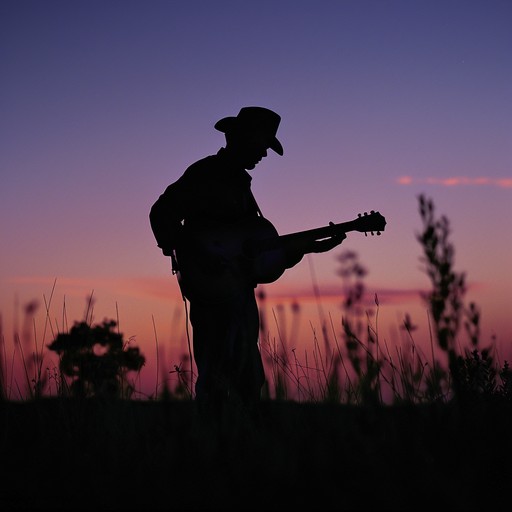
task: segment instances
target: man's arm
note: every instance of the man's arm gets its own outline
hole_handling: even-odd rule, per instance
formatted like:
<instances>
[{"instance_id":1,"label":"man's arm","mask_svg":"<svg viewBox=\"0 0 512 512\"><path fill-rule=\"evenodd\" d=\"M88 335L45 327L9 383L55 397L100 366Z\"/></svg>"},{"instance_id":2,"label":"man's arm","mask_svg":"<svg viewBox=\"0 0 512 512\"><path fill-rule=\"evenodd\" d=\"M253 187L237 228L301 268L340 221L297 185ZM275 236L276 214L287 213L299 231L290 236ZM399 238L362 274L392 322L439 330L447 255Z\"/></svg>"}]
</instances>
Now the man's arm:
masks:
<instances>
[{"instance_id":1,"label":"man's arm","mask_svg":"<svg viewBox=\"0 0 512 512\"><path fill-rule=\"evenodd\" d=\"M162 251L165 256L172 256L174 250L179 243L180 238L182 234L182 221L184 217L184 211L183 202L184 196L179 180L168 187L152 206L149 214L150 224L158 246Z\"/></svg>"}]
</instances>

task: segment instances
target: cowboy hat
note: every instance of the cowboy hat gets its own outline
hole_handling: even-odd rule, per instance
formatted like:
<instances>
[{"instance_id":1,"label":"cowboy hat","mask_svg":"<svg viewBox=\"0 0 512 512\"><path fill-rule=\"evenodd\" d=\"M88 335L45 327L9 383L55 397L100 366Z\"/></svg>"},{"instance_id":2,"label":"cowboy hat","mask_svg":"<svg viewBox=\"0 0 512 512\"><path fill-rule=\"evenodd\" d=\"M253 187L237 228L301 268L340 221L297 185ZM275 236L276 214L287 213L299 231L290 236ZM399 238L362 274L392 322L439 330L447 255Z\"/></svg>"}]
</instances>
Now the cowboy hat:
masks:
<instances>
[{"instance_id":1,"label":"cowboy hat","mask_svg":"<svg viewBox=\"0 0 512 512\"><path fill-rule=\"evenodd\" d=\"M283 156L283 148L276 136L277 131L281 118L278 114L266 108L252 106L242 108L236 117L226 117L218 121L214 126L214 128L224 133L240 129L255 132L259 132L269 136L269 147L275 151L279 155Z\"/></svg>"}]
</instances>

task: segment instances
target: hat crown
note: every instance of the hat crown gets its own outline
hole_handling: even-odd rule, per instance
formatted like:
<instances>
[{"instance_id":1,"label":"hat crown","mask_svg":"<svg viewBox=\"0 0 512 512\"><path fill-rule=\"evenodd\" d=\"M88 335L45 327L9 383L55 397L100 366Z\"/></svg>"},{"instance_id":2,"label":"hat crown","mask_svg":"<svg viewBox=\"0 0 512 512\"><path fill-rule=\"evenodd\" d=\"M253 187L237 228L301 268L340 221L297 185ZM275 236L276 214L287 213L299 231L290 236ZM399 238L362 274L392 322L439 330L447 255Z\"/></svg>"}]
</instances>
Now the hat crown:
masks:
<instances>
[{"instance_id":1,"label":"hat crown","mask_svg":"<svg viewBox=\"0 0 512 512\"><path fill-rule=\"evenodd\" d=\"M278 114L268 109L261 107L243 107L240 111L236 118L240 127L252 129L268 133L273 136L276 135L280 122L281 118Z\"/></svg>"}]
</instances>

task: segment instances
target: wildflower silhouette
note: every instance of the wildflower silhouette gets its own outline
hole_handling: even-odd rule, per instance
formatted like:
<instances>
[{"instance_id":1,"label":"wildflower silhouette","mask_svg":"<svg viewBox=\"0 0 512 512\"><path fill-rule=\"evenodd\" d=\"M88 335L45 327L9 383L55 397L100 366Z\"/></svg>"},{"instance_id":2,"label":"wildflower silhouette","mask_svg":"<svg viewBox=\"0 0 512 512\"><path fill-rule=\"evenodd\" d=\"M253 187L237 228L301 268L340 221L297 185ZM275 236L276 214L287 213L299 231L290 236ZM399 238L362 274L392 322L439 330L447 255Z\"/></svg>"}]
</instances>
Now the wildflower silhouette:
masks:
<instances>
[{"instance_id":1,"label":"wildflower silhouette","mask_svg":"<svg viewBox=\"0 0 512 512\"><path fill-rule=\"evenodd\" d=\"M117 324L114 320L105 320L101 325L91 326L85 322L76 322L69 333L59 333L48 347L60 355L59 368L64 375L73 379L70 388L71 395L77 397L97 396L114 398L119 397L129 397L133 391L133 387L126 382L126 375L128 371L139 371L145 363L145 358L137 347L126 348L122 334L113 330Z\"/></svg>"},{"instance_id":2,"label":"wildflower silhouette","mask_svg":"<svg viewBox=\"0 0 512 512\"><path fill-rule=\"evenodd\" d=\"M446 216L437 217L433 201L422 194L418 197L420 214L424 230L416 236L423 249L421 260L424 264L424 269L432 284L432 290L423 297L431 313L438 345L447 355L451 381L450 385L455 398L465 402L473 402L478 399L498 398L510 400L511 372L507 360L500 371L491 354L491 347L481 349L480 311L475 303L465 304L466 282L466 273L454 271L455 249L449 239L450 223ZM433 369L438 375L430 374L430 383L436 385L430 390L440 396L440 380L443 376L435 363ZM458 335L463 324L472 349L461 350Z\"/></svg>"}]
</instances>

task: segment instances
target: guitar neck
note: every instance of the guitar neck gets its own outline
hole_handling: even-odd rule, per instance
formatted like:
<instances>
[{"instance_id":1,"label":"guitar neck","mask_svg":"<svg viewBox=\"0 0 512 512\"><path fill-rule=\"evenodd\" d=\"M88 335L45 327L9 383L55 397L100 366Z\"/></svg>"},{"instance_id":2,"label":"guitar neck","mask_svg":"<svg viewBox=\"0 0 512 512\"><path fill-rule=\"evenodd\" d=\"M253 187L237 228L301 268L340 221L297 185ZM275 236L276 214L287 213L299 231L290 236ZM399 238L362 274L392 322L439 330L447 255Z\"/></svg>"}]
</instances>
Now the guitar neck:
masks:
<instances>
[{"instance_id":1,"label":"guitar neck","mask_svg":"<svg viewBox=\"0 0 512 512\"><path fill-rule=\"evenodd\" d=\"M384 229L386 224L386 219L378 212L372 211L369 213L359 214L357 218L353 220L336 224L332 223L326 226L283 235L278 235L272 225L275 236L268 236L253 240L247 245L248 253L261 251L280 249L284 246L289 245L313 242L340 234L355 231L374 234L380 235Z\"/></svg>"},{"instance_id":2,"label":"guitar neck","mask_svg":"<svg viewBox=\"0 0 512 512\"><path fill-rule=\"evenodd\" d=\"M348 222L340 223L298 232L282 235L279 237L284 241L292 241L301 239L314 240L318 240L354 230L354 224L352 220Z\"/></svg>"},{"instance_id":3,"label":"guitar neck","mask_svg":"<svg viewBox=\"0 0 512 512\"><path fill-rule=\"evenodd\" d=\"M312 241L318 240L354 230L354 221L350 221L348 222L340 223L312 229L278 236L257 241L256 245L258 250L270 250L278 248L285 244L307 240Z\"/></svg>"}]
</instances>

